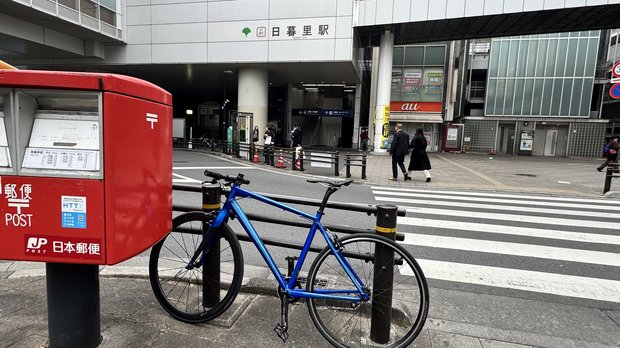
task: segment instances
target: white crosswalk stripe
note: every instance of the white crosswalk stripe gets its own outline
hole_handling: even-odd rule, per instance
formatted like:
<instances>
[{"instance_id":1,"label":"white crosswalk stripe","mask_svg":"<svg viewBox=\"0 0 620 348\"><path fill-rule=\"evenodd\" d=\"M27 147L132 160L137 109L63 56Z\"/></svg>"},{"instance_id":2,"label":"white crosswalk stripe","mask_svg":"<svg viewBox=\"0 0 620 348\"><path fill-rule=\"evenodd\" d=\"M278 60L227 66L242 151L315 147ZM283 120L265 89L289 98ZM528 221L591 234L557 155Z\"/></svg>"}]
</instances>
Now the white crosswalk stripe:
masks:
<instances>
[{"instance_id":1,"label":"white crosswalk stripe","mask_svg":"<svg viewBox=\"0 0 620 348\"><path fill-rule=\"evenodd\" d=\"M407 216L398 218L398 231L405 233L404 244L416 254L424 255L418 259L428 279L462 284L479 285L592 300L620 303L620 202L608 199L590 199L563 197L549 197L509 194L371 187L377 202L382 204L391 203L407 210Z\"/></svg>"}]
</instances>

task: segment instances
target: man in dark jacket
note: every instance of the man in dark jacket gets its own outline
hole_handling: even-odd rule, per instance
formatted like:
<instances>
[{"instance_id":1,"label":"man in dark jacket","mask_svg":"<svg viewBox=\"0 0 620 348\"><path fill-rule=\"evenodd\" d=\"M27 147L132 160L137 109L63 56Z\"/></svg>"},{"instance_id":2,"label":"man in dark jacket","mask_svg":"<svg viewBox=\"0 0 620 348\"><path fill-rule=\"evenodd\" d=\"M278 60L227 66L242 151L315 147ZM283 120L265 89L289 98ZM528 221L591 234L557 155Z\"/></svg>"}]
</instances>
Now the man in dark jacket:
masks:
<instances>
[{"instance_id":1,"label":"man in dark jacket","mask_svg":"<svg viewBox=\"0 0 620 348\"><path fill-rule=\"evenodd\" d=\"M596 169L600 172L611 163L617 163L618 161L618 153L620 149L619 139L619 135L612 135L608 144L609 146L608 153L607 151L606 157L607 157L606 161Z\"/></svg>"},{"instance_id":2,"label":"man in dark jacket","mask_svg":"<svg viewBox=\"0 0 620 348\"><path fill-rule=\"evenodd\" d=\"M298 124L294 124L294 128L291 132L291 140L292 148L297 148L295 147L301 146L302 137L301 130Z\"/></svg>"},{"instance_id":3,"label":"man in dark jacket","mask_svg":"<svg viewBox=\"0 0 620 348\"><path fill-rule=\"evenodd\" d=\"M397 181L398 173L397 168L397 164L401 170L404 176L405 180L409 180L404 163L404 159L408 153L409 141L409 136L406 132L402 130L402 124L398 123L395 128L396 132L393 137L389 152L392 158L392 171L393 175L388 179L392 181Z\"/></svg>"}]
</instances>

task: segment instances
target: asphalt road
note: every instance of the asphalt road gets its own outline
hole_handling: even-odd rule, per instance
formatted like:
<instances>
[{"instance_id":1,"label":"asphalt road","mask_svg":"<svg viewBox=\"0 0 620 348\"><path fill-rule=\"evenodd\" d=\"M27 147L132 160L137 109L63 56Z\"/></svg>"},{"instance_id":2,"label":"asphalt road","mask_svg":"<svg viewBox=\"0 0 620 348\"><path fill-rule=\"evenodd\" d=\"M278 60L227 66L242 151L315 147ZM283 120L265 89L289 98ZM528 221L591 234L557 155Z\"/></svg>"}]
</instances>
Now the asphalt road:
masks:
<instances>
[{"instance_id":1,"label":"asphalt road","mask_svg":"<svg viewBox=\"0 0 620 348\"><path fill-rule=\"evenodd\" d=\"M439 190L420 190L369 185L357 183L336 192L329 201L364 203L392 203L407 209L407 216L398 220L398 230L407 234L404 244L420 262L432 287L473 293L495 295L614 310L620 309L620 263L618 227L620 208L603 199L585 199L581 197L548 197L544 195L504 194ZM241 173L252 182L247 189L260 192L321 199L325 191L324 187L306 182L308 176L232 161L226 158L199 153L177 152L173 161L176 182L197 183L203 179L203 171L207 169L230 175ZM336 224L365 229L375 227L375 218L364 214L328 209L323 220L324 224ZM261 237L302 243L306 235L306 229L255 223ZM241 203L246 212L289 219L297 218L253 201L245 201ZM265 264L252 245L242 242L246 265L261 265ZM200 206L200 195L175 192L174 203ZM284 258L298 252L279 248L269 248L280 269L286 269ZM303 210L313 214L315 207L297 206ZM234 222L230 225L238 232L242 228ZM315 245L322 246L320 239L315 241ZM616 214L609 214L608 209L615 210Z\"/></svg>"}]
</instances>

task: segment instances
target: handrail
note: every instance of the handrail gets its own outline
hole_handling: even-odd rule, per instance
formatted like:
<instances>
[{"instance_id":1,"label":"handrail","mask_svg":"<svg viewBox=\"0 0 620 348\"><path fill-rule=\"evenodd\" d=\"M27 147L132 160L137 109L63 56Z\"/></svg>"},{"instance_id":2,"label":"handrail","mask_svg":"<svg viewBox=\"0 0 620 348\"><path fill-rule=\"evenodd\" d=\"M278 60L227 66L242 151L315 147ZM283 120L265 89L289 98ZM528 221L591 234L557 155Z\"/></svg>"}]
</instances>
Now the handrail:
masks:
<instances>
[{"instance_id":1,"label":"handrail","mask_svg":"<svg viewBox=\"0 0 620 348\"><path fill-rule=\"evenodd\" d=\"M334 202L328 202L326 206L328 208L353 211L366 213L368 215L376 215L377 210L376 205L356 203ZM322 201L318 199L306 198L302 199L292 196L257 192L257 193L266 197L272 199L285 203L289 203L312 206L320 206ZM200 186L179 184L173 184L173 190L193 192L202 192L202 188ZM397 216L406 216L406 210L399 208ZM201 210L199 208L193 210Z\"/></svg>"}]
</instances>

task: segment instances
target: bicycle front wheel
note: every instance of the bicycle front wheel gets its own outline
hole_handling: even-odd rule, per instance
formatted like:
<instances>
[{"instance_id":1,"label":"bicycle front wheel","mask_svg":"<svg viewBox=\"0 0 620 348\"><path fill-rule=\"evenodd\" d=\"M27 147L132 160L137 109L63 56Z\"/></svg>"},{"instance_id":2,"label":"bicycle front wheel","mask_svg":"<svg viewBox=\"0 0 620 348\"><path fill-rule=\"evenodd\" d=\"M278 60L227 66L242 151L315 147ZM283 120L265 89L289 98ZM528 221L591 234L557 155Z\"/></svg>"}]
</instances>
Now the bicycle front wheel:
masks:
<instances>
[{"instance_id":1,"label":"bicycle front wheel","mask_svg":"<svg viewBox=\"0 0 620 348\"><path fill-rule=\"evenodd\" d=\"M166 311L176 319L190 323L206 322L217 317L230 307L239 292L243 275L243 256L237 237L226 223L219 229L217 238L206 247L201 257L199 264L193 267L188 266L190 260L199 246L210 224L210 217L202 212L190 212L174 218L172 232L152 248L149 266L149 275L152 288L158 301Z\"/></svg>"},{"instance_id":2,"label":"bicycle front wheel","mask_svg":"<svg viewBox=\"0 0 620 348\"><path fill-rule=\"evenodd\" d=\"M314 261L310 270L307 283L307 291L338 296L350 296L350 300L308 299L307 305L311 317L319 332L332 344L337 347L406 347L416 338L423 326L427 316L429 304L429 296L427 282L419 266L411 254L401 246L387 238L371 234L359 234L346 237L339 240L341 248L338 252L357 276L369 298L358 301L359 294L349 290L355 290L353 283L330 248L325 248Z\"/></svg>"}]
</instances>

